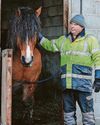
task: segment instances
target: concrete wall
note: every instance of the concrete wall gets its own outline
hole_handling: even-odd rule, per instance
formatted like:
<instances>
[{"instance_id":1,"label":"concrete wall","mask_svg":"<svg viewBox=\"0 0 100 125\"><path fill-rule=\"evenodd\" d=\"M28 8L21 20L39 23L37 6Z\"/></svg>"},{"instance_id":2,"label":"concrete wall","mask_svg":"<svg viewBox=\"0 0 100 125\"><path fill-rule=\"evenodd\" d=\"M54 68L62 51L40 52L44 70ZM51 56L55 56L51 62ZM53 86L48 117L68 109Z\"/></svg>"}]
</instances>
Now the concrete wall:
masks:
<instances>
[{"instance_id":1,"label":"concrete wall","mask_svg":"<svg viewBox=\"0 0 100 125\"><path fill-rule=\"evenodd\" d=\"M87 33L88 32L95 35L100 42L100 0L82 0L82 12L86 20L87 26L86 31L87 29ZM80 0L70 0L71 2L71 7L72 13L71 13L72 15L70 16L75 16L73 15L81 13L80 12Z\"/></svg>"}]
</instances>

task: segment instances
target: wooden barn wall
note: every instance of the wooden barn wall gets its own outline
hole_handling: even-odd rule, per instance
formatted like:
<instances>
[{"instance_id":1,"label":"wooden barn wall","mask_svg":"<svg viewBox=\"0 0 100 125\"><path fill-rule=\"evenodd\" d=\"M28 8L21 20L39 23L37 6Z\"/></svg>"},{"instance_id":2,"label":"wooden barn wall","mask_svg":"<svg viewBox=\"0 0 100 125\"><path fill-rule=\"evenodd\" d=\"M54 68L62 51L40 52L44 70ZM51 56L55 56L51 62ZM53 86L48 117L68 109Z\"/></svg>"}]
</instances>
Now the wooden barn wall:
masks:
<instances>
[{"instance_id":1,"label":"wooden barn wall","mask_svg":"<svg viewBox=\"0 0 100 125\"><path fill-rule=\"evenodd\" d=\"M2 0L1 9L1 20L2 18L1 22L2 26L1 24L1 44L2 48L5 48L5 43L7 39L7 35L8 23L9 18L12 12L16 8L20 6L26 6L33 7L35 11L39 6L43 6L42 11L40 18L41 20L41 24L43 35L49 38L55 38L61 35L62 33L63 35L63 8L62 10L63 6L63 0L40 0L42 1L38 0Z\"/></svg>"},{"instance_id":2,"label":"wooden barn wall","mask_svg":"<svg viewBox=\"0 0 100 125\"><path fill-rule=\"evenodd\" d=\"M41 18L42 26L43 33L46 37L51 38L55 38L61 35L62 33L63 35L63 0L58 0L60 1L56 0L44 0L43 5L44 3L43 7L44 6L41 17L43 18Z\"/></svg>"}]
</instances>

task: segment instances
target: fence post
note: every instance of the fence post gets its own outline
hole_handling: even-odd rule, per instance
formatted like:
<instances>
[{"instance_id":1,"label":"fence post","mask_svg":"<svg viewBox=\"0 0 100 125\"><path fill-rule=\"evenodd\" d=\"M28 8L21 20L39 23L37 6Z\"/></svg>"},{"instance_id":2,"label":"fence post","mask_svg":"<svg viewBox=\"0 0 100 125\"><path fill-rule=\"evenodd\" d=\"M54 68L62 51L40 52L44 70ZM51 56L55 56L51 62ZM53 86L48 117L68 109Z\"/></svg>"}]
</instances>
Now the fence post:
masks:
<instances>
[{"instance_id":1,"label":"fence post","mask_svg":"<svg viewBox=\"0 0 100 125\"><path fill-rule=\"evenodd\" d=\"M6 49L2 51L2 87L1 92L2 90L1 95L2 95L1 99L1 124L4 125L11 125L12 123L12 58L13 54L12 53L12 49Z\"/></svg>"}]
</instances>

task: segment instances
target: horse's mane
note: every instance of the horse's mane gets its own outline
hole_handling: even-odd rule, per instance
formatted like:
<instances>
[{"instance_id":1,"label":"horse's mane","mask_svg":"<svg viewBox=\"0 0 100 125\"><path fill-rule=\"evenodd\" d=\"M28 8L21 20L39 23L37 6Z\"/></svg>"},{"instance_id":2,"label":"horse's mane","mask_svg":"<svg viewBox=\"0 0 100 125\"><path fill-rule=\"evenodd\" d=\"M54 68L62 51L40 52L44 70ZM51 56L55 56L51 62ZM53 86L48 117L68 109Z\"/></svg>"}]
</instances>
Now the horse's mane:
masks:
<instances>
[{"instance_id":1,"label":"horse's mane","mask_svg":"<svg viewBox=\"0 0 100 125\"><path fill-rule=\"evenodd\" d=\"M22 7L17 9L20 9L21 13L19 17L18 15L14 13L11 17L10 21L9 22L8 35L7 46L5 47L10 48L12 48L15 52L17 48L16 41L17 36L20 37L21 41L21 42L25 42L26 40L26 35L29 39L31 38L35 35L33 34L40 32L40 21L39 19L35 14L33 10L34 9L32 9L28 7Z\"/></svg>"}]
</instances>

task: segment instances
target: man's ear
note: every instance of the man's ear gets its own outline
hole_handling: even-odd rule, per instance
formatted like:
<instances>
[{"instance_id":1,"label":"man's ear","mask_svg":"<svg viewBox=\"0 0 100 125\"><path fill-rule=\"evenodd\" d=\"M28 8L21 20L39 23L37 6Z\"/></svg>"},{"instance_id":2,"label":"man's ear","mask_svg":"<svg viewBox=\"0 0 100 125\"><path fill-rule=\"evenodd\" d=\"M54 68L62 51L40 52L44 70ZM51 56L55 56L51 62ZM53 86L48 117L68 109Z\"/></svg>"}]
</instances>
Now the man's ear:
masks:
<instances>
[{"instance_id":1,"label":"man's ear","mask_svg":"<svg viewBox=\"0 0 100 125\"><path fill-rule=\"evenodd\" d=\"M39 17L41 13L42 9L42 7L39 7L35 12L36 16Z\"/></svg>"}]
</instances>

